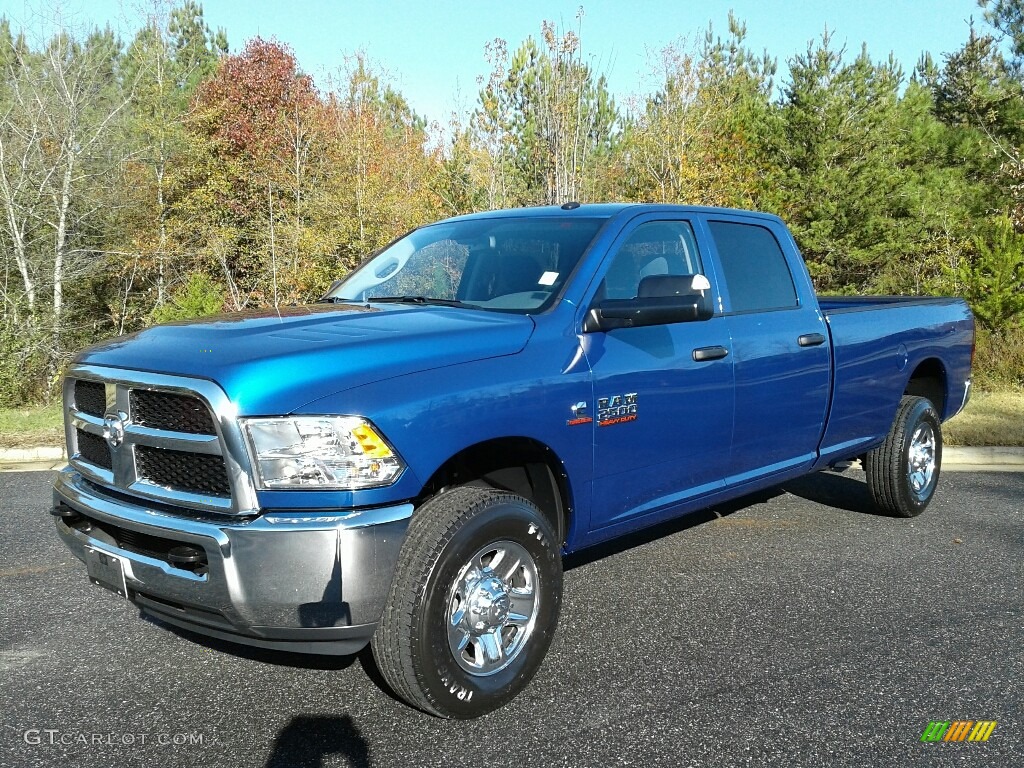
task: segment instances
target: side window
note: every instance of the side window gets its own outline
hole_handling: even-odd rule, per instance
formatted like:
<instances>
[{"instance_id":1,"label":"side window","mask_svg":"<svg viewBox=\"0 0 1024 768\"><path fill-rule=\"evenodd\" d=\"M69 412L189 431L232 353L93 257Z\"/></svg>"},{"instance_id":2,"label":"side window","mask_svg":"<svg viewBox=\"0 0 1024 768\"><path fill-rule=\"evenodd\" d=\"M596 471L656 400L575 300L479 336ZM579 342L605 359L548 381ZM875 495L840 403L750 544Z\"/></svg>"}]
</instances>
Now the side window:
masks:
<instances>
[{"instance_id":1,"label":"side window","mask_svg":"<svg viewBox=\"0 0 1024 768\"><path fill-rule=\"evenodd\" d=\"M728 290L734 312L798 307L798 299L790 270L780 246L773 234L766 227L731 222L711 221L709 227L721 260L724 280Z\"/></svg>"},{"instance_id":2,"label":"side window","mask_svg":"<svg viewBox=\"0 0 1024 768\"><path fill-rule=\"evenodd\" d=\"M596 295L596 300L613 299L632 299L641 295L641 283L644 278L652 276L679 276L703 273L692 228L687 221L655 221L641 224L618 249Z\"/></svg>"}]
</instances>

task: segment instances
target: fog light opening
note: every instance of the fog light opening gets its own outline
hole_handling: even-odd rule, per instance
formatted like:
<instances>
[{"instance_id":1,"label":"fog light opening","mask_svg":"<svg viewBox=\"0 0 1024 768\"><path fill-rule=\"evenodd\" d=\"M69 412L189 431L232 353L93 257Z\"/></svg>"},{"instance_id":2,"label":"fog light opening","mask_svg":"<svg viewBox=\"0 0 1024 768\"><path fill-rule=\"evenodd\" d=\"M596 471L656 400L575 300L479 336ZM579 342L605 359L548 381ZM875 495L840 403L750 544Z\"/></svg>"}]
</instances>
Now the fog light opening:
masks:
<instances>
[{"instance_id":1,"label":"fog light opening","mask_svg":"<svg viewBox=\"0 0 1024 768\"><path fill-rule=\"evenodd\" d=\"M205 551L197 547L185 545L180 545L172 548L167 552L167 559L170 564L175 567L191 571L199 575L203 575L207 573L208 567Z\"/></svg>"}]
</instances>

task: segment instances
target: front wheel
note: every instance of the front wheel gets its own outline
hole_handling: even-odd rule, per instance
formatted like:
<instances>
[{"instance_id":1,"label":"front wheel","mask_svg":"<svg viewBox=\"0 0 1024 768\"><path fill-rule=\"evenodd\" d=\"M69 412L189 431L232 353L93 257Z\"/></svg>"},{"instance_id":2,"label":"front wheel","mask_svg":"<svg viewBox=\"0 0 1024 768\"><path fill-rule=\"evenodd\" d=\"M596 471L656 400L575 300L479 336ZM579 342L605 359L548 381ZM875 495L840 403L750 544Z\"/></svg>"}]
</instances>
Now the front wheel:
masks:
<instances>
[{"instance_id":1,"label":"front wheel","mask_svg":"<svg viewBox=\"0 0 1024 768\"><path fill-rule=\"evenodd\" d=\"M942 451L942 437L939 416L928 399L914 396L903 396L892 426L883 444L868 453L864 465L871 497L875 505L880 511L899 517L913 517L922 513L932 499L938 482Z\"/></svg>"},{"instance_id":2,"label":"front wheel","mask_svg":"<svg viewBox=\"0 0 1024 768\"><path fill-rule=\"evenodd\" d=\"M401 698L420 709L442 717L465 718L478 717L507 703L529 683L540 665L553 636L560 610L562 575L559 547L550 523L531 502L514 494L463 486L444 493L418 508L411 521L384 613L372 641L373 654L384 679Z\"/></svg>"}]
</instances>

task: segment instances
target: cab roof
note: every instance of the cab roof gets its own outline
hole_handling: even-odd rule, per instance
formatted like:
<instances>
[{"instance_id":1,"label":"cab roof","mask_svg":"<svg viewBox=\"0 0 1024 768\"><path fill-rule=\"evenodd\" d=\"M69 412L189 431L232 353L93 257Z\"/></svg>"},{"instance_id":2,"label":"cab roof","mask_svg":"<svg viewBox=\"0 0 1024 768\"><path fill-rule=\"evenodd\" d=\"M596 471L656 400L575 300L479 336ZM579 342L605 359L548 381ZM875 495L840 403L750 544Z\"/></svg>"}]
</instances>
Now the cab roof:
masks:
<instances>
[{"instance_id":1,"label":"cab roof","mask_svg":"<svg viewBox=\"0 0 1024 768\"><path fill-rule=\"evenodd\" d=\"M497 218L540 217L554 217L577 216L583 218L612 218L623 213L629 213L635 215L646 213L656 213L660 211L678 213L727 214L776 220L780 219L772 214L740 209L679 204L633 203L620 203L567 203L563 205L557 205L500 209L467 214L449 218L444 221L456 221Z\"/></svg>"}]
</instances>

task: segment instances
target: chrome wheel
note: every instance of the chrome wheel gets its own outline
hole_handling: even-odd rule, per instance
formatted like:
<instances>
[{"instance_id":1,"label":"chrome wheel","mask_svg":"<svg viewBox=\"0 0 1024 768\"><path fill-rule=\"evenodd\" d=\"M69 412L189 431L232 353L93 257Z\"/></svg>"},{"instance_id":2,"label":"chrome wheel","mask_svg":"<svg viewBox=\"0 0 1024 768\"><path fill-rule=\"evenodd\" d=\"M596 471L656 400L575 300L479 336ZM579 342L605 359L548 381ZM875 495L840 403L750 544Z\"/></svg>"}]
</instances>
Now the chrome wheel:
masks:
<instances>
[{"instance_id":1,"label":"chrome wheel","mask_svg":"<svg viewBox=\"0 0 1024 768\"><path fill-rule=\"evenodd\" d=\"M873 504L880 512L900 517L914 517L922 513L931 501L939 481L942 456L942 441L941 420L930 400L921 396L903 395L891 427L883 443L867 453L864 464L868 488Z\"/></svg>"},{"instance_id":2,"label":"chrome wheel","mask_svg":"<svg viewBox=\"0 0 1024 768\"><path fill-rule=\"evenodd\" d=\"M449 647L455 660L464 671L477 676L491 675L507 667L523 650L533 632L540 605L537 592L538 576L535 560L524 547L512 541L502 540L483 546L460 569L449 592L447 616L447 631Z\"/></svg>"},{"instance_id":3,"label":"chrome wheel","mask_svg":"<svg viewBox=\"0 0 1024 768\"><path fill-rule=\"evenodd\" d=\"M929 423L925 422L919 424L913 434L908 451L908 477L911 489L915 495L921 498L925 497L928 493L935 474L936 464L936 441L934 431Z\"/></svg>"},{"instance_id":4,"label":"chrome wheel","mask_svg":"<svg viewBox=\"0 0 1024 768\"><path fill-rule=\"evenodd\" d=\"M371 642L379 670L394 693L415 706L438 716L465 719L487 714L510 701L526 687L539 669L557 627L562 591L561 554L552 522L530 501L514 494L476 486L458 486L432 497L417 509L409 524L386 605Z\"/></svg>"}]
</instances>

